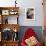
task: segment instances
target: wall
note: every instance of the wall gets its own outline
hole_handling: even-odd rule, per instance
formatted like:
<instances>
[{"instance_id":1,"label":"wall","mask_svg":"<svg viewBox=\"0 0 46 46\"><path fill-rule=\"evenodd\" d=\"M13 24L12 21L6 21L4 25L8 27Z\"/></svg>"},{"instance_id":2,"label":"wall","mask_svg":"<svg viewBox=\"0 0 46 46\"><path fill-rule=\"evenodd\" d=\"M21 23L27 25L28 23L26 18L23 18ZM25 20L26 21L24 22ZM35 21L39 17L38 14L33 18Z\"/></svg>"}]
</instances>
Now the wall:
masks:
<instances>
[{"instance_id":1,"label":"wall","mask_svg":"<svg viewBox=\"0 0 46 46\"><path fill-rule=\"evenodd\" d=\"M19 24L22 26L43 26L43 11L42 0L37 1L39 0L20 0L22 1L18 0L17 1L18 5L16 5L20 7L20 10L19 14L20 12L19 16L20 14L19 19ZM25 9L28 7L34 7L35 9L35 20L29 20L29 21L25 19ZM10 1L6 0L0 0L0 6L4 7L5 5L5 7L8 6L9 7L10 6L14 6L15 5L14 1L16 0L8 0ZM11 18L12 18L12 17L11 16ZM10 20L10 19L9 18L9 20Z\"/></svg>"},{"instance_id":2,"label":"wall","mask_svg":"<svg viewBox=\"0 0 46 46\"><path fill-rule=\"evenodd\" d=\"M20 24L23 26L42 26L43 24L43 12L42 7L43 9L42 4L42 0L37 1L39 0L30 0L32 1L28 0L23 0L25 1L22 0L17 2L20 2L21 8L19 9L22 9L20 12L21 13L20 16L19 20L20 20ZM34 7L35 9L35 21L34 21L28 20L30 21L26 20L25 19L25 9L23 8L27 8L28 7ZM21 18L21 21L20 19Z\"/></svg>"}]
</instances>

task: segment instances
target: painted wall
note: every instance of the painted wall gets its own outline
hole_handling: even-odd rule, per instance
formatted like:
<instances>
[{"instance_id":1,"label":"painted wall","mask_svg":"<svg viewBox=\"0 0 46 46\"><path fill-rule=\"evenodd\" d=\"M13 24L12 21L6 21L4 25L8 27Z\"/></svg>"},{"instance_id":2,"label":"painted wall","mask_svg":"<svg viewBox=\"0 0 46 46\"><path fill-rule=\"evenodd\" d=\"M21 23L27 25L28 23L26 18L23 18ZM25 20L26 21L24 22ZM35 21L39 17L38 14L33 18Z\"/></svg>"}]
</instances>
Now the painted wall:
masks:
<instances>
[{"instance_id":1,"label":"painted wall","mask_svg":"<svg viewBox=\"0 0 46 46\"><path fill-rule=\"evenodd\" d=\"M42 26L43 24L43 12L42 8L43 8L42 4L42 0L37 1L39 0L30 0L32 1L28 0L23 0L25 1L22 0L20 2L19 0L21 7L22 10L20 12L20 16L19 21L20 20L19 23L23 26ZM25 9L23 9L28 7L34 7L35 9L35 21L30 21L32 20L27 21L29 20L25 20ZM21 21L20 19L21 18Z\"/></svg>"},{"instance_id":2,"label":"painted wall","mask_svg":"<svg viewBox=\"0 0 46 46\"><path fill-rule=\"evenodd\" d=\"M17 1L18 4L16 5L20 7L20 11L19 14L20 12L19 16L20 14L19 19L19 24L22 26L43 26L43 11L42 0L37 1L39 0L20 0L22 1L18 0ZM25 9L28 7L34 7L35 9L35 20L26 20L25 17ZM6 6L10 7L8 6L14 6L15 5L14 1L16 0L8 0L10 1L6 0L0 0L0 6L5 7L3 6L8 7ZM11 16L11 18L12 18L12 17ZM9 18L9 20L10 20L10 19Z\"/></svg>"}]
</instances>

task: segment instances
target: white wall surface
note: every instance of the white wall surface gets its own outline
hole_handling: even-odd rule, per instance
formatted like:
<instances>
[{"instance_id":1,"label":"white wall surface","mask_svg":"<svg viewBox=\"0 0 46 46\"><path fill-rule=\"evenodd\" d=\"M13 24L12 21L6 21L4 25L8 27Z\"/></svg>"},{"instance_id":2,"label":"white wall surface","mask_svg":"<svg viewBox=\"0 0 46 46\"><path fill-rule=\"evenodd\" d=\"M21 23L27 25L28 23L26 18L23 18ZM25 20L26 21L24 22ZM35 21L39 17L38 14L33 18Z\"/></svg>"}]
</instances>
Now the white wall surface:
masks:
<instances>
[{"instance_id":1,"label":"white wall surface","mask_svg":"<svg viewBox=\"0 0 46 46\"><path fill-rule=\"evenodd\" d=\"M19 14L20 12L19 16L20 14L19 19L19 24L22 26L43 26L43 11L42 0L17 0L18 5L16 5L20 7L20 11ZM25 18L25 9L28 7L34 7L35 9L35 20L31 20L27 21ZM15 5L14 1L16 0L0 0L0 6L5 7L3 6L7 7L11 6L15 6ZM12 17L11 16L11 18L12 18ZM13 22L14 22L14 21L13 20Z\"/></svg>"},{"instance_id":2,"label":"white wall surface","mask_svg":"<svg viewBox=\"0 0 46 46\"><path fill-rule=\"evenodd\" d=\"M29 26L43 26L43 11L42 0L23 0L25 1L22 0L17 2L20 2L20 6L23 8L20 9L23 9L19 12L21 13L20 16L21 19L18 20L20 20L20 24L23 26L26 26L24 25ZM35 9L35 20L34 21L28 20L30 21L25 20L25 13L24 8L28 8L26 7L34 7Z\"/></svg>"}]
</instances>

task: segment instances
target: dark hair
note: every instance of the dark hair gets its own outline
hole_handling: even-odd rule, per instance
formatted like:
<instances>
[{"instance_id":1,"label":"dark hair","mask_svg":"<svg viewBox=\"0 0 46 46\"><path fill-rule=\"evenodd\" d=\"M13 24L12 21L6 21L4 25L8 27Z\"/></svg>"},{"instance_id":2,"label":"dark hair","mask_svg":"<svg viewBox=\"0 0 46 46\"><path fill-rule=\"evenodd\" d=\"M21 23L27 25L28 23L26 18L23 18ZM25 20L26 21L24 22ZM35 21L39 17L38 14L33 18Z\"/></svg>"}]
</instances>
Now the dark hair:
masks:
<instances>
[{"instance_id":1,"label":"dark hair","mask_svg":"<svg viewBox=\"0 0 46 46\"><path fill-rule=\"evenodd\" d=\"M28 19L32 19L32 15L33 15L32 13L30 17L29 15L30 11L33 11L35 9L31 8L33 9L28 9L26 13Z\"/></svg>"}]
</instances>

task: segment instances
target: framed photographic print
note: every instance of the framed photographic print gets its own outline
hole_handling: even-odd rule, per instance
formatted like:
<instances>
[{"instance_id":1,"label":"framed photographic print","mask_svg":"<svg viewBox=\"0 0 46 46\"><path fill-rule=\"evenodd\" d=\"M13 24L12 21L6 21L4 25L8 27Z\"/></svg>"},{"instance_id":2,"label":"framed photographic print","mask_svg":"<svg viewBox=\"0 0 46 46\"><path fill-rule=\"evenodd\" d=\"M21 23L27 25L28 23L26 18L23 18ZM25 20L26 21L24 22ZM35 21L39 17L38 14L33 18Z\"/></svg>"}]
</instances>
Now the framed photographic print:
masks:
<instances>
[{"instance_id":1,"label":"framed photographic print","mask_svg":"<svg viewBox=\"0 0 46 46\"><path fill-rule=\"evenodd\" d=\"M35 20L35 8L31 7L30 8L26 8L25 11L25 15L27 20Z\"/></svg>"},{"instance_id":2,"label":"framed photographic print","mask_svg":"<svg viewBox=\"0 0 46 46\"><path fill-rule=\"evenodd\" d=\"M9 14L12 15L16 15L18 12L14 10L10 10Z\"/></svg>"},{"instance_id":3,"label":"framed photographic print","mask_svg":"<svg viewBox=\"0 0 46 46\"><path fill-rule=\"evenodd\" d=\"M9 10L2 10L2 15L9 15Z\"/></svg>"}]
</instances>

